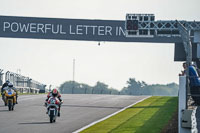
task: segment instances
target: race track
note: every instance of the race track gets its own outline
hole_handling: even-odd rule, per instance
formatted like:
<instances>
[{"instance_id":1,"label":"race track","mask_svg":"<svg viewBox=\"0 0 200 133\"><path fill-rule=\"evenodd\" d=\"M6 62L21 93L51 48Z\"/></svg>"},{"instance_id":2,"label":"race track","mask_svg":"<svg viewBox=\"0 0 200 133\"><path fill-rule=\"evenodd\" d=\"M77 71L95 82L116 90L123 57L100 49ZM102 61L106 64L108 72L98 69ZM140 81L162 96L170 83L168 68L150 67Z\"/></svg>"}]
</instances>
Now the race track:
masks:
<instances>
[{"instance_id":1,"label":"race track","mask_svg":"<svg viewBox=\"0 0 200 133\"><path fill-rule=\"evenodd\" d=\"M58 117L56 123L49 123L48 115L46 115L46 109L43 105L46 97L46 95L35 95L29 96L25 95L23 96L19 96L19 104L16 105L14 111L8 111L8 107L4 106L2 101L0 98L0 133L71 133L91 123L100 119L117 111L146 97L147 96L135 96L113 95L106 95L74 94L75 95L69 94L63 94L62 97L64 102L61 109L61 117Z\"/></svg>"}]
</instances>

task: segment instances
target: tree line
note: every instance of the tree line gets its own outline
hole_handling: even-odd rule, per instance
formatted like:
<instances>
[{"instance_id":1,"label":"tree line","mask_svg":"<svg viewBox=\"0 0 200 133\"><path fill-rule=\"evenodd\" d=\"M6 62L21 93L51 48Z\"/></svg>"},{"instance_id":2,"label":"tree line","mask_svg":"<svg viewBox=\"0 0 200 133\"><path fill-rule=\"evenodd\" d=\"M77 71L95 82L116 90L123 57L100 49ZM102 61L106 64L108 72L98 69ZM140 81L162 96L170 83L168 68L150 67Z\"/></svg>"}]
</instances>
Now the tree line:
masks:
<instances>
[{"instance_id":1,"label":"tree line","mask_svg":"<svg viewBox=\"0 0 200 133\"><path fill-rule=\"evenodd\" d=\"M173 96L177 96L178 94L178 85L175 83L170 83L165 85L159 84L155 84L149 85L143 81L136 81L136 79L134 78L129 78L129 79L127 82L127 87L123 87L120 91L114 88L111 88L106 84L102 82L98 81L95 85L96 86L90 86L86 84L73 81L67 81L60 85L59 89L61 93L70 94L101 94L120 95L160 95Z\"/></svg>"}]
</instances>

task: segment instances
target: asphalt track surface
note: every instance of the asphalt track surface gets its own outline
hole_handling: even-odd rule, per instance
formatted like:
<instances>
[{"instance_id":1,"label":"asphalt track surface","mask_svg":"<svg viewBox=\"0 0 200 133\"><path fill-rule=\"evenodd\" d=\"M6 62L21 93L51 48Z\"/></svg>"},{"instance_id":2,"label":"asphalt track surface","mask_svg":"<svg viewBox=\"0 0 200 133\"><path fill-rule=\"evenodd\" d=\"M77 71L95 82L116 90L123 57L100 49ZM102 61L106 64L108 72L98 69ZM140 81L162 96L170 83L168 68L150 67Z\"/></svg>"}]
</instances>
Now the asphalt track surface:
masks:
<instances>
[{"instance_id":1,"label":"asphalt track surface","mask_svg":"<svg viewBox=\"0 0 200 133\"><path fill-rule=\"evenodd\" d=\"M79 94L63 94L62 97L64 102L61 108L61 117L58 117L56 123L50 123L48 115L46 113L46 109L43 105L46 97L46 95L37 95L28 96L26 95L20 96L18 101L20 103L16 105L14 111L8 111L8 107L4 106L2 101L0 98L0 133L71 133L91 123L111 114L131 104L135 103L140 100L145 98L147 96L135 96L113 95L101 95Z\"/></svg>"}]
</instances>

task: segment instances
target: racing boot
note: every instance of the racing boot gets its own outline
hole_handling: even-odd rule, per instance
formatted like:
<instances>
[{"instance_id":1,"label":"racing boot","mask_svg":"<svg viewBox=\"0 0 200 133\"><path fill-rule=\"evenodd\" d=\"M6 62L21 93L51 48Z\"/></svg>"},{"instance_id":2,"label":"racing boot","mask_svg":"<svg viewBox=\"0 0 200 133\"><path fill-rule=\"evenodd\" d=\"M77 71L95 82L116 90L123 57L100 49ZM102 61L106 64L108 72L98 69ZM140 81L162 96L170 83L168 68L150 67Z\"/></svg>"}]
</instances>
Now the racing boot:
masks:
<instances>
[{"instance_id":1,"label":"racing boot","mask_svg":"<svg viewBox=\"0 0 200 133\"><path fill-rule=\"evenodd\" d=\"M58 117L60 117L60 109L58 112Z\"/></svg>"},{"instance_id":2,"label":"racing boot","mask_svg":"<svg viewBox=\"0 0 200 133\"><path fill-rule=\"evenodd\" d=\"M2 99L4 103L5 106L7 106L7 105L4 95L2 95Z\"/></svg>"},{"instance_id":3,"label":"racing boot","mask_svg":"<svg viewBox=\"0 0 200 133\"><path fill-rule=\"evenodd\" d=\"M16 104L18 104L18 99L17 101L18 97L18 94L16 97Z\"/></svg>"}]
</instances>

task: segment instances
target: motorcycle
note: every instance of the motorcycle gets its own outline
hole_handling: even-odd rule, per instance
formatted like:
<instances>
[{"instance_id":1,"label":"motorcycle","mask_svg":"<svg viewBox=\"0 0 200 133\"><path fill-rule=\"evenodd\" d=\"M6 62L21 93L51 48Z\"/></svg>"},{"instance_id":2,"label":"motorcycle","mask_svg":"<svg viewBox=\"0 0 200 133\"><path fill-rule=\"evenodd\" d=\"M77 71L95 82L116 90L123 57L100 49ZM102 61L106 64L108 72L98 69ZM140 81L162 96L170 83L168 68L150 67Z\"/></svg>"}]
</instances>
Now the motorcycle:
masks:
<instances>
[{"instance_id":1,"label":"motorcycle","mask_svg":"<svg viewBox=\"0 0 200 133\"><path fill-rule=\"evenodd\" d=\"M5 105L9 106L8 107L8 110L11 111L15 110L14 109L14 107L16 103L16 92L12 89L8 89L4 91L5 98L4 96L5 100Z\"/></svg>"},{"instance_id":2,"label":"motorcycle","mask_svg":"<svg viewBox=\"0 0 200 133\"><path fill-rule=\"evenodd\" d=\"M58 115L59 107L60 103L58 99L59 98L54 97L50 97L47 103L47 107L49 119L50 119L50 123L56 122L56 119Z\"/></svg>"}]
</instances>

